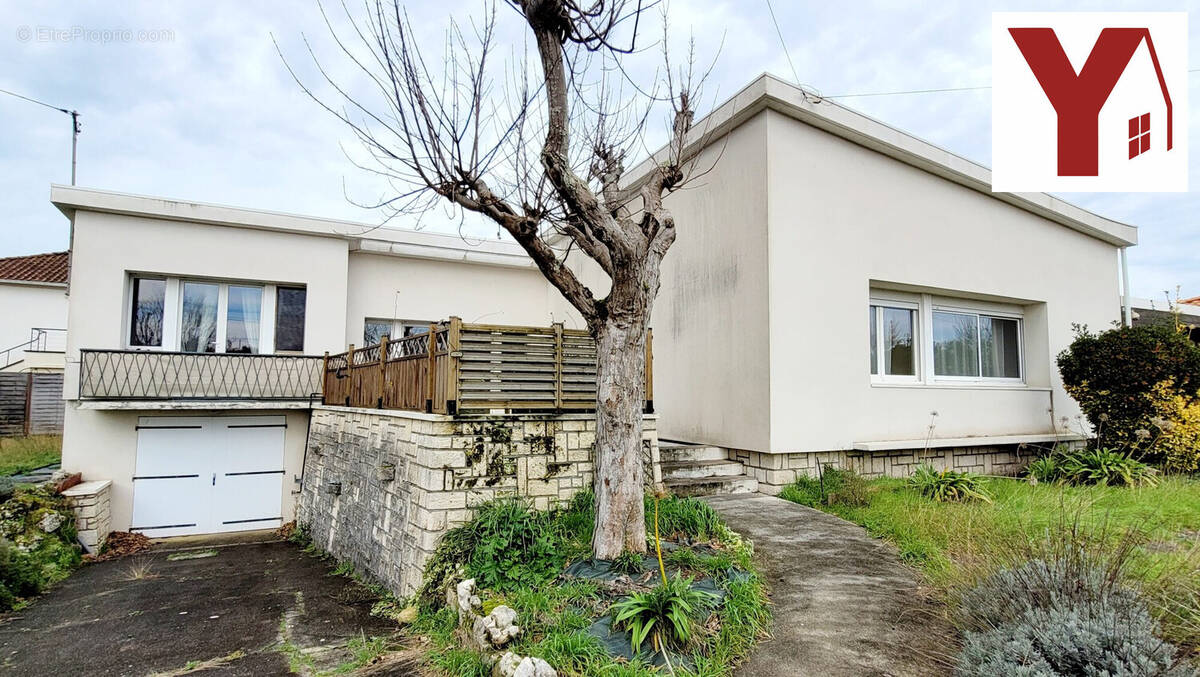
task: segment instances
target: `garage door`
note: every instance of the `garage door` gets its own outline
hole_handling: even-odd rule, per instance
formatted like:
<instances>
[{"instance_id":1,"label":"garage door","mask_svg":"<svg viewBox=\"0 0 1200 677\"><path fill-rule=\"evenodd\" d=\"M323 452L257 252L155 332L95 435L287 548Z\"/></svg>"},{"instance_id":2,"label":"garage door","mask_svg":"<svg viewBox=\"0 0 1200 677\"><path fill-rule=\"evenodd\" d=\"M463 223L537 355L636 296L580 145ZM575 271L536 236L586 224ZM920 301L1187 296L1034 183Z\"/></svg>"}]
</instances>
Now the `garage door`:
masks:
<instances>
[{"instance_id":1,"label":"garage door","mask_svg":"<svg viewBox=\"0 0 1200 677\"><path fill-rule=\"evenodd\" d=\"M281 416L255 416L251 417L143 417L139 419L134 485L133 530L154 537L272 528L281 525L285 418Z\"/></svg>"}]
</instances>

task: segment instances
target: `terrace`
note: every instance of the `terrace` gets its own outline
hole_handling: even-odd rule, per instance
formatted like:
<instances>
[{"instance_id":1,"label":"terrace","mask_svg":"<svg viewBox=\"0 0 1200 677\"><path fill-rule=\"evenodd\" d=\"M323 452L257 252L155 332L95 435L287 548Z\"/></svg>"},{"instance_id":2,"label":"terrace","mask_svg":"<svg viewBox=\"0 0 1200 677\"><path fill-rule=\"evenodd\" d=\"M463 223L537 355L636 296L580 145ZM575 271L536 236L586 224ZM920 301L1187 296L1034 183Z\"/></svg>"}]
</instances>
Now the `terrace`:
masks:
<instances>
[{"instance_id":1,"label":"terrace","mask_svg":"<svg viewBox=\"0 0 1200 677\"><path fill-rule=\"evenodd\" d=\"M326 405L405 410L454 415L471 413L512 412L587 412L595 409L596 391L596 350L594 341L586 331L565 329L560 322L547 328L462 323L458 317L429 326L426 332L357 349L352 345L347 352L324 357L323 400ZM653 410L652 336L647 338L646 412Z\"/></svg>"}]
</instances>

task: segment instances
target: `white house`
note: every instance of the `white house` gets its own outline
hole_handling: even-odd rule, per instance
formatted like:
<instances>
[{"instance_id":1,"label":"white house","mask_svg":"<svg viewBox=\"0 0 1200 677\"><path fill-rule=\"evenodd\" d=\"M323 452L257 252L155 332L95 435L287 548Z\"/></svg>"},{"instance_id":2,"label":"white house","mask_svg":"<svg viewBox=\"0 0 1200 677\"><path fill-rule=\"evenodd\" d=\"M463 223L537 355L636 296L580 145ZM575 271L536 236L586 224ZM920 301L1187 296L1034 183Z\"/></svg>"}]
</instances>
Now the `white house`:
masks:
<instances>
[{"instance_id":1,"label":"white house","mask_svg":"<svg viewBox=\"0 0 1200 677\"><path fill-rule=\"evenodd\" d=\"M1136 228L1094 215L1048 195L992 193L987 169L834 103L813 100L791 85L763 75L695 126L699 167L712 169L699 183L668 198L679 228L654 314L654 400L660 437L707 446L663 458L681 472L667 484L683 489L777 491L799 473L816 473L820 462L853 466L868 474L905 473L919 460L991 472L1013 471L1021 464L1021 445L1053 443L1079 433L1078 407L1064 392L1052 359L1070 341L1072 322L1104 326L1120 317L1118 250L1136 243ZM293 518L312 395L320 389L320 354L415 332L452 315L476 323L581 326L578 319L517 246L269 212L55 186L51 200L75 222L67 351L65 467L92 479L112 480L112 527L162 535L268 527ZM595 270L577 259L572 264L603 293ZM635 184L650 165L643 164L627 176Z\"/></svg>"},{"instance_id":2,"label":"white house","mask_svg":"<svg viewBox=\"0 0 1200 677\"><path fill-rule=\"evenodd\" d=\"M67 309L66 287L68 264L68 255L65 251L45 254L0 258L0 314L5 319L0 325L0 372L50 372L62 370L66 331Z\"/></svg>"}]
</instances>

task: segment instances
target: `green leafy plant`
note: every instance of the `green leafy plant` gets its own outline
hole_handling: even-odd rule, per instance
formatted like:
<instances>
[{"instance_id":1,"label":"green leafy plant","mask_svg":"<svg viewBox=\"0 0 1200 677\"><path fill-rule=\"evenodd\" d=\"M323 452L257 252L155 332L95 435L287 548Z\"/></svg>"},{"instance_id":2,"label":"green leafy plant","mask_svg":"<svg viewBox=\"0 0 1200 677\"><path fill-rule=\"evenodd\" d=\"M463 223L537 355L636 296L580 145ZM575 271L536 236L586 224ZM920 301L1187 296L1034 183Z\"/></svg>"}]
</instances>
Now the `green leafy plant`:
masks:
<instances>
[{"instance_id":1,"label":"green leafy plant","mask_svg":"<svg viewBox=\"0 0 1200 677\"><path fill-rule=\"evenodd\" d=\"M831 467L823 467L817 476L801 475L781 492L781 497L787 500L812 507L823 505L839 504L849 506L866 506L870 499L870 486L864 478L850 469L842 469Z\"/></svg>"},{"instance_id":2,"label":"green leafy plant","mask_svg":"<svg viewBox=\"0 0 1200 677\"><path fill-rule=\"evenodd\" d=\"M687 497L666 496L659 499L657 509L659 530L664 538L676 535L682 535L694 539L706 540L718 535L722 522L719 516L709 505L695 498ZM645 499L645 509L647 532L654 532L655 498L648 494Z\"/></svg>"},{"instance_id":3,"label":"green leafy plant","mask_svg":"<svg viewBox=\"0 0 1200 677\"><path fill-rule=\"evenodd\" d=\"M649 637L654 651L664 651L669 647L684 647L693 639L696 615L712 603L713 598L708 592L692 588L693 578L682 578L677 574L649 591L635 594L614 604L611 610L614 627L628 629L631 633L631 644L634 651L639 651L643 642Z\"/></svg>"},{"instance_id":4,"label":"green leafy plant","mask_svg":"<svg viewBox=\"0 0 1200 677\"><path fill-rule=\"evenodd\" d=\"M1059 456L1053 454L1037 458L1030 462L1026 469L1027 476L1038 482L1054 482L1061 479L1062 471L1062 464Z\"/></svg>"},{"instance_id":5,"label":"green leafy plant","mask_svg":"<svg viewBox=\"0 0 1200 677\"><path fill-rule=\"evenodd\" d=\"M1109 449L1101 448L1079 450L1066 454L1060 462L1062 479L1073 484L1094 484L1122 486L1132 486L1141 484L1156 485L1155 469L1149 465L1133 458L1128 454Z\"/></svg>"},{"instance_id":6,"label":"green leafy plant","mask_svg":"<svg viewBox=\"0 0 1200 677\"><path fill-rule=\"evenodd\" d=\"M629 575L636 574L641 572L643 559L641 554L630 551L625 551L615 558L611 563L611 568L616 571Z\"/></svg>"},{"instance_id":7,"label":"green leafy plant","mask_svg":"<svg viewBox=\"0 0 1200 677\"><path fill-rule=\"evenodd\" d=\"M66 578L82 561L79 549L75 542L76 533L74 515L62 497L45 487L17 488L10 499L0 504L0 610L7 610L19 603L18 598L30 597L40 593L49 586ZM49 532L42 529L47 523L56 525Z\"/></svg>"},{"instance_id":8,"label":"green leafy plant","mask_svg":"<svg viewBox=\"0 0 1200 677\"><path fill-rule=\"evenodd\" d=\"M920 464L908 481L910 486L926 497L939 501L950 502L977 500L990 503L992 499L983 486L984 478L976 473L956 471L949 469L939 471L929 464Z\"/></svg>"}]
</instances>

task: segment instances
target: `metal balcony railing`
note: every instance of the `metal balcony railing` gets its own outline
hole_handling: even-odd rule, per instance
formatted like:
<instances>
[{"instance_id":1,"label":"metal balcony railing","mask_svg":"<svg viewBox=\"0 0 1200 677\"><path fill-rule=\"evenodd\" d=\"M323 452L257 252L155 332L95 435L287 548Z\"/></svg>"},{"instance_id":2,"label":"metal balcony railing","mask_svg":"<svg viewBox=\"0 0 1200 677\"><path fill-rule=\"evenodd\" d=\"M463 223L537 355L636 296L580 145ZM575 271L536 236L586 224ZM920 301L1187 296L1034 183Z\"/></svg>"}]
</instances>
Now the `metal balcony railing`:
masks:
<instances>
[{"instance_id":1,"label":"metal balcony railing","mask_svg":"<svg viewBox=\"0 0 1200 677\"><path fill-rule=\"evenodd\" d=\"M30 330L30 340L0 351L0 370L24 359L25 352L61 352L65 351L66 335L66 329L42 328L35 327Z\"/></svg>"},{"instance_id":2,"label":"metal balcony railing","mask_svg":"<svg viewBox=\"0 0 1200 677\"><path fill-rule=\"evenodd\" d=\"M309 356L227 354L85 349L80 351L79 399L116 400L308 400L320 397L323 358Z\"/></svg>"}]
</instances>

